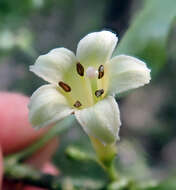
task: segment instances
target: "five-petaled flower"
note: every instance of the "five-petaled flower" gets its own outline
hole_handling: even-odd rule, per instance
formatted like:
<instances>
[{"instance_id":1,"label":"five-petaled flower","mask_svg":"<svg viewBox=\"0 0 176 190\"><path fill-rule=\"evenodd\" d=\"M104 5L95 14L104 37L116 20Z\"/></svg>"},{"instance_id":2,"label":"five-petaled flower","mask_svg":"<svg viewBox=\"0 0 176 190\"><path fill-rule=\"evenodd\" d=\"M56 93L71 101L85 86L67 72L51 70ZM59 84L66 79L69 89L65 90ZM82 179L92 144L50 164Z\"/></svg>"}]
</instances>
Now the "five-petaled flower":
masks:
<instances>
[{"instance_id":1,"label":"five-petaled flower","mask_svg":"<svg viewBox=\"0 0 176 190\"><path fill-rule=\"evenodd\" d=\"M33 66L30 66L30 70L51 84L41 86L32 96L29 105L29 119L34 127L43 127L57 122L67 116L74 113L76 118L88 135L93 136L106 144L114 143L118 138L119 129L121 124L118 105L114 99L114 95L126 91L142 86L150 82L150 70L147 68L145 63L136 58L130 56L122 55L111 58L113 52L115 48L118 39L117 39L116 35L108 31L101 31L88 34L78 44L76 55L71 51L65 48L57 48L52 50L47 54L43 55L38 58Z\"/></svg>"}]
</instances>

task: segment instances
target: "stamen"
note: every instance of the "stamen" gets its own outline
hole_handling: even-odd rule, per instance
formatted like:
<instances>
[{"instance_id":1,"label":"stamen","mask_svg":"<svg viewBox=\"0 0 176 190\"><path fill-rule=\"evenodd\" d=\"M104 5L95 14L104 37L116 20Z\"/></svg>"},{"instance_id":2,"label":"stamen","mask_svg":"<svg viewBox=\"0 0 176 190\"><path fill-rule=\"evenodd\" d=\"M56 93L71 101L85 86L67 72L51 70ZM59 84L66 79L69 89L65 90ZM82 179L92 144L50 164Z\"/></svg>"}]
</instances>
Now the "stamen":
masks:
<instances>
[{"instance_id":1,"label":"stamen","mask_svg":"<svg viewBox=\"0 0 176 190\"><path fill-rule=\"evenodd\" d=\"M98 69L98 79L101 79L104 75L104 66L102 65L100 65Z\"/></svg>"},{"instance_id":2,"label":"stamen","mask_svg":"<svg viewBox=\"0 0 176 190\"><path fill-rule=\"evenodd\" d=\"M78 108L82 105L80 101L77 100L73 106L77 108Z\"/></svg>"},{"instance_id":3,"label":"stamen","mask_svg":"<svg viewBox=\"0 0 176 190\"><path fill-rule=\"evenodd\" d=\"M77 72L80 76L84 76L84 67L78 62L76 65Z\"/></svg>"},{"instance_id":4,"label":"stamen","mask_svg":"<svg viewBox=\"0 0 176 190\"><path fill-rule=\"evenodd\" d=\"M58 83L61 88L66 92L70 92L71 91L71 87L67 84L61 81Z\"/></svg>"},{"instance_id":5,"label":"stamen","mask_svg":"<svg viewBox=\"0 0 176 190\"><path fill-rule=\"evenodd\" d=\"M100 97L104 92L104 90L102 89L98 90L95 91L95 96L98 97Z\"/></svg>"}]
</instances>

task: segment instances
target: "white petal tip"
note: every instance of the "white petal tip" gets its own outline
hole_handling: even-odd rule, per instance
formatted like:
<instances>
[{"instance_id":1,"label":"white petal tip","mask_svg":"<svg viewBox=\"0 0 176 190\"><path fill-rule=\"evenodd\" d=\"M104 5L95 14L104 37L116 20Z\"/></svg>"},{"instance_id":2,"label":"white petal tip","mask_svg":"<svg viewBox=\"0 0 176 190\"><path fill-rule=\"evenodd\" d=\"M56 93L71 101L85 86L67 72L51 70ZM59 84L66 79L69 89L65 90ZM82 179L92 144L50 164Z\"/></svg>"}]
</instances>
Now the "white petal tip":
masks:
<instances>
[{"instance_id":1,"label":"white petal tip","mask_svg":"<svg viewBox=\"0 0 176 190\"><path fill-rule=\"evenodd\" d=\"M30 65L29 67L29 71L34 72L34 65Z\"/></svg>"},{"instance_id":2,"label":"white petal tip","mask_svg":"<svg viewBox=\"0 0 176 190\"><path fill-rule=\"evenodd\" d=\"M107 62L110 58L111 57L118 40L117 36L113 33L109 31L99 31L101 32L96 32L90 33L80 40L79 44L78 42L77 52L76 54L78 59L83 65L90 66L96 66L96 68L99 64L100 63L102 64Z\"/></svg>"},{"instance_id":3,"label":"white petal tip","mask_svg":"<svg viewBox=\"0 0 176 190\"><path fill-rule=\"evenodd\" d=\"M105 144L110 144L115 143L118 138L119 130L121 124L120 119L120 115L118 106L114 98L112 97L108 97L101 101L100 101L92 107L77 111L75 113L76 118L83 128L87 134L93 136L98 139Z\"/></svg>"}]
</instances>

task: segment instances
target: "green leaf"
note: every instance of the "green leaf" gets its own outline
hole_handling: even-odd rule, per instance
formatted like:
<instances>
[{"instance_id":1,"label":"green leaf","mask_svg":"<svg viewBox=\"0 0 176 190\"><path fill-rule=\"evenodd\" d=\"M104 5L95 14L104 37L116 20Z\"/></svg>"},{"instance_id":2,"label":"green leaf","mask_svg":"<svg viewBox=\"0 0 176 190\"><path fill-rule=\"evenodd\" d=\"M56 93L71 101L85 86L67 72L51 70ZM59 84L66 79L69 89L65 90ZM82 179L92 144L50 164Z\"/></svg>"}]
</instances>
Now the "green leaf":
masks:
<instances>
[{"instance_id":1,"label":"green leaf","mask_svg":"<svg viewBox=\"0 0 176 190\"><path fill-rule=\"evenodd\" d=\"M159 189L160 190L167 190L165 189L171 190L175 190L176 188L176 177L174 176L162 182L161 183L158 188L155 188L155 190Z\"/></svg>"},{"instance_id":2,"label":"green leaf","mask_svg":"<svg viewBox=\"0 0 176 190\"><path fill-rule=\"evenodd\" d=\"M168 41L167 50L169 58L169 61L175 65L176 61L176 17L175 17L171 26L169 34Z\"/></svg>"},{"instance_id":3,"label":"green leaf","mask_svg":"<svg viewBox=\"0 0 176 190\"><path fill-rule=\"evenodd\" d=\"M174 176L173 176L169 178L165 180L164 180L157 185L157 184L152 186L151 187L149 182L148 186L146 181L146 186L144 187L139 188L138 190L175 190L176 188L176 177Z\"/></svg>"},{"instance_id":4,"label":"green leaf","mask_svg":"<svg viewBox=\"0 0 176 190\"><path fill-rule=\"evenodd\" d=\"M71 145L67 147L65 152L68 157L74 160L86 162L89 161L95 161L96 163L96 159L95 155L91 154L91 153L84 150L81 150L80 148L76 146Z\"/></svg>"},{"instance_id":5,"label":"green leaf","mask_svg":"<svg viewBox=\"0 0 176 190\"><path fill-rule=\"evenodd\" d=\"M110 190L124 190L128 189L129 190L134 190L134 185L133 184L134 182L133 181L128 179L129 178L121 178L121 179L117 181L110 184L107 189Z\"/></svg>"},{"instance_id":6,"label":"green leaf","mask_svg":"<svg viewBox=\"0 0 176 190\"><path fill-rule=\"evenodd\" d=\"M126 54L131 55L142 58L152 69L152 73L155 74L161 69L166 62L167 58L166 48L167 40L170 26L173 20L176 15L176 0L145 0L144 6L142 10L137 13L135 17L132 21L131 26L126 33L120 42L114 54Z\"/></svg>"}]
</instances>

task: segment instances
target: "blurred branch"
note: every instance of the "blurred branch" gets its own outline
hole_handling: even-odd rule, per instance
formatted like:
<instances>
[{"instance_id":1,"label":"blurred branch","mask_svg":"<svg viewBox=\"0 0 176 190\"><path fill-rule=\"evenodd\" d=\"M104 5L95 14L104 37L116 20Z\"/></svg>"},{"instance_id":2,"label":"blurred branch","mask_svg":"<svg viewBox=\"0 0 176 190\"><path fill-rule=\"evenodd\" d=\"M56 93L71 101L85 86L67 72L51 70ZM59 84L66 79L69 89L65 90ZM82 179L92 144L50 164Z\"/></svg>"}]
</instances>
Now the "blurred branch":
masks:
<instances>
[{"instance_id":1,"label":"blurred branch","mask_svg":"<svg viewBox=\"0 0 176 190\"><path fill-rule=\"evenodd\" d=\"M52 190L59 190L63 189L67 190L74 189L92 189L96 190L100 189L99 186L99 185L94 184L93 188L92 185L88 179L87 182L88 183L81 182L81 179L80 182L75 181L75 182L67 177L57 176L55 176L48 174L41 173L40 171L36 170L29 166L24 164L15 164L10 161L11 160L6 160L4 164L4 174L6 179L9 179L16 182L22 182L23 184L30 185L37 187L46 188Z\"/></svg>"},{"instance_id":2,"label":"blurred branch","mask_svg":"<svg viewBox=\"0 0 176 190\"><path fill-rule=\"evenodd\" d=\"M61 189L61 178L59 177L53 176L48 174L44 174L34 169L29 166L22 164L12 164L11 162L5 161L4 166L4 171L5 177L12 180L17 181L23 182L25 184L33 185L37 187L41 187L46 188L53 190L57 190Z\"/></svg>"},{"instance_id":3,"label":"blurred branch","mask_svg":"<svg viewBox=\"0 0 176 190\"><path fill-rule=\"evenodd\" d=\"M134 180L122 177L119 180L109 184L107 184L103 187L102 188L94 186L93 188L90 184L90 188L87 183L86 187L85 188L85 183L73 183L73 179L69 181L69 179L65 177L65 178L48 174L44 174L24 164L12 164L11 162L5 161L4 168L4 173L6 178L15 181L19 181L25 184L30 185L37 187L46 188L52 190L57 190L68 189L68 182L69 184L69 189L76 189L82 189L105 190L103 189L112 190L152 190L159 189L160 185L161 184L155 183L145 183L145 186L138 185Z\"/></svg>"}]
</instances>

